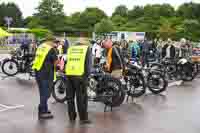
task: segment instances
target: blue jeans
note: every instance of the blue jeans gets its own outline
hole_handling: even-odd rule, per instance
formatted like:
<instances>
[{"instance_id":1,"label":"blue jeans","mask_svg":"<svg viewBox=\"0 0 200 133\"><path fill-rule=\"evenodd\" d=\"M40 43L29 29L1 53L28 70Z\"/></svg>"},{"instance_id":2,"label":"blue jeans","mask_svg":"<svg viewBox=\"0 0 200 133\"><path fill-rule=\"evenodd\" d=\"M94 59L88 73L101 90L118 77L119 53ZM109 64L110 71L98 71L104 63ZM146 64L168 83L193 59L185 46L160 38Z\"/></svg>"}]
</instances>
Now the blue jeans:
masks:
<instances>
[{"instance_id":1,"label":"blue jeans","mask_svg":"<svg viewBox=\"0 0 200 133\"><path fill-rule=\"evenodd\" d=\"M51 83L47 80L42 80L38 78L37 77L36 75L36 79L39 89L40 99L40 103L38 107L39 114L40 113L44 113L48 112L48 105L47 103L49 98L51 94L51 85L50 85Z\"/></svg>"}]
</instances>

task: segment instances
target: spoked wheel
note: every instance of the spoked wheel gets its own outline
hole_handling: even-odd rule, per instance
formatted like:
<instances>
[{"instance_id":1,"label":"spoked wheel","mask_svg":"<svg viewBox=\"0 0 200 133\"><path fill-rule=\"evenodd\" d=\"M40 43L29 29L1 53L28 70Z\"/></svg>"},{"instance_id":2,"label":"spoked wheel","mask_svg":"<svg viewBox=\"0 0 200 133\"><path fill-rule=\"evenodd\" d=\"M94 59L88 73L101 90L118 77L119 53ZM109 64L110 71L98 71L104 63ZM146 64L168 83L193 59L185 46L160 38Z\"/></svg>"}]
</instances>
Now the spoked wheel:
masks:
<instances>
[{"instance_id":1,"label":"spoked wheel","mask_svg":"<svg viewBox=\"0 0 200 133\"><path fill-rule=\"evenodd\" d=\"M105 87L105 90L103 94L106 97L102 98L104 99L103 102L105 105L115 107L120 106L123 102L125 98L125 93L122 88L122 86L119 80L112 78L110 78L106 80L106 83L104 89Z\"/></svg>"},{"instance_id":2,"label":"spoked wheel","mask_svg":"<svg viewBox=\"0 0 200 133\"><path fill-rule=\"evenodd\" d=\"M139 97L143 95L146 91L145 81L142 75L140 74L135 74L137 75L130 76L129 79L130 84L129 89L127 93L129 96L135 97Z\"/></svg>"},{"instance_id":3,"label":"spoked wheel","mask_svg":"<svg viewBox=\"0 0 200 133\"><path fill-rule=\"evenodd\" d=\"M194 70L193 64L188 64L187 66L183 66L182 69L182 71L180 71L182 75L182 80L185 81L192 81L195 77L194 72L195 68Z\"/></svg>"},{"instance_id":4,"label":"spoked wheel","mask_svg":"<svg viewBox=\"0 0 200 133\"><path fill-rule=\"evenodd\" d=\"M182 80L185 81L192 81L194 78L195 77L192 72L190 73L183 72L182 75Z\"/></svg>"},{"instance_id":5,"label":"spoked wheel","mask_svg":"<svg viewBox=\"0 0 200 133\"><path fill-rule=\"evenodd\" d=\"M10 76L15 76L18 72L18 63L16 61L8 59L9 60L4 60L2 64L2 72L7 75Z\"/></svg>"},{"instance_id":6,"label":"spoked wheel","mask_svg":"<svg viewBox=\"0 0 200 133\"><path fill-rule=\"evenodd\" d=\"M199 68L198 63L194 63L193 66L193 72L192 73L194 79L198 74L199 72Z\"/></svg>"},{"instance_id":7,"label":"spoked wheel","mask_svg":"<svg viewBox=\"0 0 200 133\"><path fill-rule=\"evenodd\" d=\"M166 89L168 85L168 83L164 76L160 73L158 72L151 72L147 78L147 85L150 91L155 94L158 94L166 90Z\"/></svg>"},{"instance_id":8,"label":"spoked wheel","mask_svg":"<svg viewBox=\"0 0 200 133\"><path fill-rule=\"evenodd\" d=\"M54 84L54 86L52 91L52 95L55 100L60 103L64 103L67 99L67 85L64 79L65 78L59 77L58 77Z\"/></svg>"}]
</instances>

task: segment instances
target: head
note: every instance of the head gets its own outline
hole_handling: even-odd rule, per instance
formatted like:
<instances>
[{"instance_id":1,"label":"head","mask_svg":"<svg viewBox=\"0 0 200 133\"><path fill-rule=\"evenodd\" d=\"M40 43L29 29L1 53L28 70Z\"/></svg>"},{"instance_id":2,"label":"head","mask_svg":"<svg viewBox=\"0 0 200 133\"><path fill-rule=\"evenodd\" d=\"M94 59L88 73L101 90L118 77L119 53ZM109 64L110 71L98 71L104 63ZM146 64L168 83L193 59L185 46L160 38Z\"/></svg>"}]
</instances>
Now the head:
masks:
<instances>
[{"instance_id":1,"label":"head","mask_svg":"<svg viewBox=\"0 0 200 133\"><path fill-rule=\"evenodd\" d=\"M120 47L120 43L117 42L113 42L113 46L118 47Z\"/></svg>"},{"instance_id":2,"label":"head","mask_svg":"<svg viewBox=\"0 0 200 133\"><path fill-rule=\"evenodd\" d=\"M168 37L167 43L168 45L172 45L172 40L169 38Z\"/></svg>"},{"instance_id":3,"label":"head","mask_svg":"<svg viewBox=\"0 0 200 133\"><path fill-rule=\"evenodd\" d=\"M133 40L129 40L129 43L133 43Z\"/></svg>"},{"instance_id":4,"label":"head","mask_svg":"<svg viewBox=\"0 0 200 133\"><path fill-rule=\"evenodd\" d=\"M23 37L28 38L28 34L24 34L26 35Z\"/></svg>"},{"instance_id":5,"label":"head","mask_svg":"<svg viewBox=\"0 0 200 133\"><path fill-rule=\"evenodd\" d=\"M180 41L181 45L185 45L187 41L185 38L182 38Z\"/></svg>"},{"instance_id":6,"label":"head","mask_svg":"<svg viewBox=\"0 0 200 133\"><path fill-rule=\"evenodd\" d=\"M65 42L65 40L63 39L60 40L60 45L64 46Z\"/></svg>"},{"instance_id":7,"label":"head","mask_svg":"<svg viewBox=\"0 0 200 133\"><path fill-rule=\"evenodd\" d=\"M96 42L98 46L99 45L101 44L101 40L97 40Z\"/></svg>"},{"instance_id":8,"label":"head","mask_svg":"<svg viewBox=\"0 0 200 133\"><path fill-rule=\"evenodd\" d=\"M47 34L45 38L45 42L49 42L47 44L52 46L53 48L55 46L56 38L51 34Z\"/></svg>"}]
</instances>

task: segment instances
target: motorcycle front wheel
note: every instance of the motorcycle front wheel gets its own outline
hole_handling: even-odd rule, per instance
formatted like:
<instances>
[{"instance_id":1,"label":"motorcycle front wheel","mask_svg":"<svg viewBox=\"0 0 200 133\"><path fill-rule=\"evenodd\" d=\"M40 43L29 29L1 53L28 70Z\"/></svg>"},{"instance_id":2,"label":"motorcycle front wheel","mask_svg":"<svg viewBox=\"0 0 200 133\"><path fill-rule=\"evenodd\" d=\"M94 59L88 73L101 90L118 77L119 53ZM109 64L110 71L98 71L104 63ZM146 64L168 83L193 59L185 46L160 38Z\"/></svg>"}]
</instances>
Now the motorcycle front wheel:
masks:
<instances>
[{"instance_id":1,"label":"motorcycle front wheel","mask_svg":"<svg viewBox=\"0 0 200 133\"><path fill-rule=\"evenodd\" d=\"M165 91L168 85L168 81L164 78L166 77L159 72L153 71L151 72L150 73L147 78L147 86L152 93L157 94L158 94Z\"/></svg>"},{"instance_id":2,"label":"motorcycle front wheel","mask_svg":"<svg viewBox=\"0 0 200 133\"><path fill-rule=\"evenodd\" d=\"M104 81L104 92L103 92L105 96L104 100L102 101L105 105L109 106L116 107L120 106L123 102L125 98L125 93L122 87L121 82L117 79L110 77L111 78L106 78L105 82L106 81L105 83Z\"/></svg>"},{"instance_id":3,"label":"motorcycle front wheel","mask_svg":"<svg viewBox=\"0 0 200 133\"><path fill-rule=\"evenodd\" d=\"M65 80L64 77L60 76L62 77L57 77L57 79L54 83L54 85L52 89L52 97L57 101L55 102L64 103L67 99L67 85Z\"/></svg>"},{"instance_id":4,"label":"motorcycle front wheel","mask_svg":"<svg viewBox=\"0 0 200 133\"><path fill-rule=\"evenodd\" d=\"M8 76L14 76L19 72L19 68L18 64L15 60L9 59L5 59L2 64L2 72Z\"/></svg>"}]
</instances>

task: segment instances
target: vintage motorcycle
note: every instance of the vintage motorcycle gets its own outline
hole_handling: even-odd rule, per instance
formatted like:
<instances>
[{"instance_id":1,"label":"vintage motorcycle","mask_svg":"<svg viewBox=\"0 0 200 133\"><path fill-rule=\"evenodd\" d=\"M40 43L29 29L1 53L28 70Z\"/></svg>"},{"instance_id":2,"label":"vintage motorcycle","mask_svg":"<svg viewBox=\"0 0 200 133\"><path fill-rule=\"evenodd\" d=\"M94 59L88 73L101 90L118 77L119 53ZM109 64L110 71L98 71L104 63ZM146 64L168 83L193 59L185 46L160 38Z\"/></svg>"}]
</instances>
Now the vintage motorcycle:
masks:
<instances>
[{"instance_id":1,"label":"vintage motorcycle","mask_svg":"<svg viewBox=\"0 0 200 133\"><path fill-rule=\"evenodd\" d=\"M119 80L112 77L111 76L111 75L103 71L102 66L100 66L96 65L92 73L88 78L87 87L86 87L89 100L95 102L99 102L103 103L107 106L114 107L120 106L123 102L125 98L125 93ZM57 80L55 81L54 88L53 87L52 95L56 101L62 103L68 100L67 91L68 93L68 85L67 85L69 82L67 76L64 74L62 74L57 76Z\"/></svg>"},{"instance_id":2,"label":"vintage motorcycle","mask_svg":"<svg viewBox=\"0 0 200 133\"><path fill-rule=\"evenodd\" d=\"M25 55L22 54L22 50L19 48L15 49L15 50L10 52L11 57L9 58L7 58L2 61L2 66L1 64L2 70L2 72L8 76L14 76L18 74L19 73L28 73L31 75L29 76L34 76L34 72L31 67L32 67L32 64L34 59L34 55L29 54Z\"/></svg>"},{"instance_id":3,"label":"vintage motorcycle","mask_svg":"<svg viewBox=\"0 0 200 133\"><path fill-rule=\"evenodd\" d=\"M143 68L142 66L134 64L127 64L126 68L123 73L124 82L125 88L127 92L128 97L139 97L146 93L146 88L148 88L152 93L157 94L158 94L166 90L168 83L164 76L163 76L161 72L155 70L151 70L147 68Z\"/></svg>"},{"instance_id":4,"label":"vintage motorcycle","mask_svg":"<svg viewBox=\"0 0 200 133\"><path fill-rule=\"evenodd\" d=\"M163 59L161 63L155 63L151 65L151 69L155 69L159 70L168 78L172 80L172 79L179 80L188 81L192 81L195 77L197 75L198 71L197 65L190 62L186 59L184 58L173 60L169 59L165 58L167 59Z\"/></svg>"}]
</instances>

